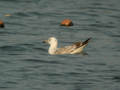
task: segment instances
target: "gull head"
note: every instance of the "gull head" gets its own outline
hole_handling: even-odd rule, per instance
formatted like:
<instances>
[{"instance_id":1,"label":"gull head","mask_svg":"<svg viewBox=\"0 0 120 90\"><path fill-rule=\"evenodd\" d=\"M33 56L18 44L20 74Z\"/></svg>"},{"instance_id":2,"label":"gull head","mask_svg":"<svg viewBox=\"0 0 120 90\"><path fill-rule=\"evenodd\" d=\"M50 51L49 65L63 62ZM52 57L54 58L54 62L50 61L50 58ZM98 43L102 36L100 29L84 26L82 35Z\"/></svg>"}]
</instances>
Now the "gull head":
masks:
<instances>
[{"instance_id":1,"label":"gull head","mask_svg":"<svg viewBox=\"0 0 120 90\"><path fill-rule=\"evenodd\" d=\"M45 40L42 42L50 44L51 45L57 45L57 39L55 37L51 37L47 40Z\"/></svg>"},{"instance_id":2,"label":"gull head","mask_svg":"<svg viewBox=\"0 0 120 90\"><path fill-rule=\"evenodd\" d=\"M57 45L58 43L56 38L55 37L51 37L47 40L45 40L42 42L50 44L49 51L48 49L49 54L55 54L55 53L57 49Z\"/></svg>"}]
</instances>

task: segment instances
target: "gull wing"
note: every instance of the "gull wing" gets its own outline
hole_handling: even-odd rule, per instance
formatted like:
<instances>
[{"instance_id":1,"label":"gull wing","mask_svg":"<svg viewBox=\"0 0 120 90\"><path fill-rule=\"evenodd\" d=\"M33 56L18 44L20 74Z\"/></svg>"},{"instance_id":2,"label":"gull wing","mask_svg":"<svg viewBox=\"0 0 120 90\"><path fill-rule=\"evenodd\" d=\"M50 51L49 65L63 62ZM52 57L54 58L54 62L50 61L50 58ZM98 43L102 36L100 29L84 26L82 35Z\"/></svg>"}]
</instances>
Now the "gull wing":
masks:
<instances>
[{"instance_id":1,"label":"gull wing","mask_svg":"<svg viewBox=\"0 0 120 90\"><path fill-rule=\"evenodd\" d=\"M77 42L73 44L74 46L75 44L76 48L78 48L88 44L88 43L91 38L89 38L83 42Z\"/></svg>"},{"instance_id":2,"label":"gull wing","mask_svg":"<svg viewBox=\"0 0 120 90\"><path fill-rule=\"evenodd\" d=\"M73 45L69 46L66 46L62 48L58 48L56 51L56 54L68 54L74 50L75 50L76 47Z\"/></svg>"},{"instance_id":3,"label":"gull wing","mask_svg":"<svg viewBox=\"0 0 120 90\"><path fill-rule=\"evenodd\" d=\"M72 54L81 52L82 50L88 43L91 38L89 38L83 42L78 42L74 43L70 46L66 46L62 48L58 48L55 53L58 54Z\"/></svg>"},{"instance_id":4,"label":"gull wing","mask_svg":"<svg viewBox=\"0 0 120 90\"><path fill-rule=\"evenodd\" d=\"M59 48L56 50L56 54L69 54L74 51L74 50L78 48L78 46L82 44L82 42L77 43L79 42L77 42L75 43L70 46L64 46L66 47Z\"/></svg>"}]
</instances>

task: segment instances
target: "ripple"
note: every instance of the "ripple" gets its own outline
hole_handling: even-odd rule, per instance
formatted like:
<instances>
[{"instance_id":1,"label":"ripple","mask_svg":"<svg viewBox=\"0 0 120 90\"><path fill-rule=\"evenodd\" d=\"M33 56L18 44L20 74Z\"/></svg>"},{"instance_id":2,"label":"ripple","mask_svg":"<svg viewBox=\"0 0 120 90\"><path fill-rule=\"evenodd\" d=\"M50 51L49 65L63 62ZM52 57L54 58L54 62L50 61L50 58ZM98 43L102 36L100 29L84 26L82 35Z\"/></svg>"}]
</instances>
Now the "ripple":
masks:
<instances>
[{"instance_id":1,"label":"ripple","mask_svg":"<svg viewBox=\"0 0 120 90\"><path fill-rule=\"evenodd\" d=\"M11 81L8 81L4 83L8 84L19 84L17 82Z\"/></svg>"},{"instance_id":2,"label":"ripple","mask_svg":"<svg viewBox=\"0 0 120 90\"><path fill-rule=\"evenodd\" d=\"M78 77L82 74L83 76L83 74L87 74L88 73L84 73L76 72L71 72L67 73L67 75L72 76Z\"/></svg>"},{"instance_id":3,"label":"ripple","mask_svg":"<svg viewBox=\"0 0 120 90\"><path fill-rule=\"evenodd\" d=\"M113 37L120 37L120 35L110 35Z\"/></svg>"},{"instance_id":4,"label":"ripple","mask_svg":"<svg viewBox=\"0 0 120 90\"><path fill-rule=\"evenodd\" d=\"M7 51L25 51L25 48L21 46L22 47L18 46L2 46L1 45L0 50Z\"/></svg>"},{"instance_id":5,"label":"ripple","mask_svg":"<svg viewBox=\"0 0 120 90\"><path fill-rule=\"evenodd\" d=\"M113 79L114 80L117 82L120 82L120 76L114 76Z\"/></svg>"},{"instance_id":6,"label":"ripple","mask_svg":"<svg viewBox=\"0 0 120 90\"><path fill-rule=\"evenodd\" d=\"M92 26L100 28L111 28L109 29L113 28L117 28L115 26L111 25L99 24L91 24L88 26Z\"/></svg>"},{"instance_id":7,"label":"ripple","mask_svg":"<svg viewBox=\"0 0 120 90\"><path fill-rule=\"evenodd\" d=\"M46 63L47 62L42 60L36 59L27 59L23 60L23 61L35 63L37 62L38 64L38 62L42 63Z\"/></svg>"},{"instance_id":8,"label":"ripple","mask_svg":"<svg viewBox=\"0 0 120 90\"><path fill-rule=\"evenodd\" d=\"M27 62L38 63L44 63L57 64L64 64L62 62L58 61L49 61L37 59L24 59L23 61Z\"/></svg>"},{"instance_id":9,"label":"ripple","mask_svg":"<svg viewBox=\"0 0 120 90\"><path fill-rule=\"evenodd\" d=\"M30 14L22 12L18 12L14 14L17 16L22 17L30 17Z\"/></svg>"},{"instance_id":10,"label":"ripple","mask_svg":"<svg viewBox=\"0 0 120 90\"><path fill-rule=\"evenodd\" d=\"M110 15L110 17L118 19L120 19L120 16L114 15Z\"/></svg>"},{"instance_id":11,"label":"ripple","mask_svg":"<svg viewBox=\"0 0 120 90\"><path fill-rule=\"evenodd\" d=\"M12 62L10 61L4 60L0 60L0 63L10 64Z\"/></svg>"},{"instance_id":12,"label":"ripple","mask_svg":"<svg viewBox=\"0 0 120 90\"><path fill-rule=\"evenodd\" d=\"M39 50L47 52L48 50L44 48L40 47L42 48L39 47L37 47L33 49L38 50Z\"/></svg>"},{"instance_id":13,"label":"ripple","mask_svg":"<svg viewBox=\"0 0 120 90\"><path fill-rule=\"evenodd\" d=\"M10 87L4 86L0 86L1 89L11 88Z\"/></svg>"},{"instance_id":14,"label":"ripple","mask_svg":"<svg viewBox=\"0 0 120 90\"><path fill-rule=\"evenodd\" d=\"M32 12L29 12L30 15L34 15L41 16L42 14L38 12L34 12L36 11ZM44 16L44 15L43 14L43 16Z\"/></svg>"},{"instance_id":15,"label":"ripple","mask_svg":"<svg viewBox=\"0 0 120 90\"><path fill-rule=\"evenodd\" d=\"M102 62L104 63L99 62L101 63L97 62L99 63L91 62L82 62L82 64L87 65L95 65L99 66L97 65L104 66L106 65L106 63Z\"/></svg>"},{"instance_id":16,"label":"ripple","mask_svg":"<svg viewBox=\"0 0 120 90\"><path fill-rule=\"evenodd\" d=\"M43 75L49 76L52 77L50 76L54 77L55 75L55 77L60 76L62 76L62 74L54 73L43 73Z\"/></svg>"}]
</instances>

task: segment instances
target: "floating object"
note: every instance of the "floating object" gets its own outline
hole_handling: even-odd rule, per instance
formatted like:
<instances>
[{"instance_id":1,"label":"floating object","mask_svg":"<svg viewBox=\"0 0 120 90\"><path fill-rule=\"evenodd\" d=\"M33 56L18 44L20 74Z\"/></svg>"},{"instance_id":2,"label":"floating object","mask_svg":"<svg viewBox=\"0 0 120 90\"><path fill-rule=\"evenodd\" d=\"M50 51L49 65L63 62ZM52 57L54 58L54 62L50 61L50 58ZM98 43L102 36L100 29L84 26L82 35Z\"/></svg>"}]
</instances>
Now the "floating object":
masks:
<instances>
[{"instance_id":1,"label":"floating object","mask_svg":"<svg viewBox=\"0 0 120 90\"><path fill-rule=\"evenodd\" d=\"M11 16L11 14L6 14L3 16Z\"/></svg>"},{"instance_id":2,"label":"floating object","mask_svg":"<svg viewBox=\"0 0 120 90\"><path fill-rule=\"evenodd\" d=\"M47 40L45 40L42 42L50 44L50 46L48 50L48 53L52 55L54 55L59 54L57 55L62 54L77 54L82 52L84 47L86 46L91 38L89 38L83 42L78 42L71 44L73 45L63 47L61 48L57 48L58 44L58 42L56 38L55 37L51 37Z\"/></svg>"},{"instance_id":3,"label":"floating object","mask_svg":"<svg viewBox=\"0 0 120 90\"><path fill-rule=\"evenodd\" d=\"M0 27L3 28L4 26L4 24L2 20L0 20Z\"/></svg>"},{"instance_id":4,"label":"floating object","mask_svg":"<svg viewBox=\"0 0 120 90\"><path fill-rule=\"evenodd\" d=\"M61 26L73 26L73 24L71 20L69 19L65 19L61 22Z\"/></svg>"}]
</instances>

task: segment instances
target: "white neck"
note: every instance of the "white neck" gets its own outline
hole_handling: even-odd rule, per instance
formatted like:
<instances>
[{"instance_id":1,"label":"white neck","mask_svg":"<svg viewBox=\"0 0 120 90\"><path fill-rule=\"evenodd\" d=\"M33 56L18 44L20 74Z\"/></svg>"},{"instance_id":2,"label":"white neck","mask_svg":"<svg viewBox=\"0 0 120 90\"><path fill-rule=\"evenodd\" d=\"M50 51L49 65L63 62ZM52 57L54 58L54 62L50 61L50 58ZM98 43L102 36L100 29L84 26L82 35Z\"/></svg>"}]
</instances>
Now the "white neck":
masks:
<instances>
[{"instance_id":1,"label":"white neck","mask_svg":"<svg viewBox=\"0 0 120 90\"><path fill-rule=\"evenodd\" d=\"M51 43L49 49L48 53L49 51L49 54L55 54L55 53L57 49L57 42L53 42L55 43Z\"/></svg>"}]
</instances>

